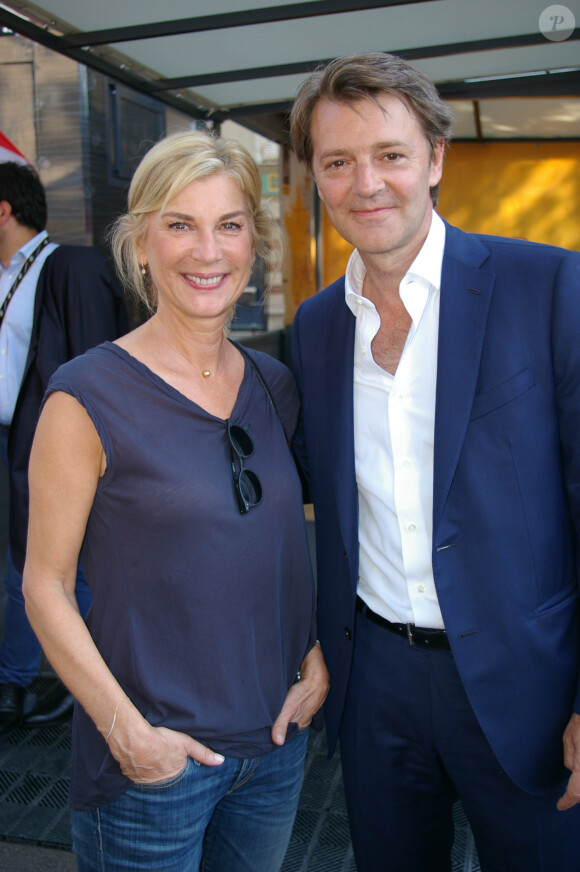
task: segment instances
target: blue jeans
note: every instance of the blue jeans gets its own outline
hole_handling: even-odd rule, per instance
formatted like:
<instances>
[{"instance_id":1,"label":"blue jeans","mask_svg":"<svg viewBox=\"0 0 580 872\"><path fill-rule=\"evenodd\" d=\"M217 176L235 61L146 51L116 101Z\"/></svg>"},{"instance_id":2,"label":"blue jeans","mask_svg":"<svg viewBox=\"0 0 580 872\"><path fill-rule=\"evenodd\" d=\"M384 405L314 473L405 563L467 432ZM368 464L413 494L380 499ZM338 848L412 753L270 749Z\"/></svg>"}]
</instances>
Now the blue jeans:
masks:
<instances>
[{"instance_id":1,"label":"blue jeans","mask_svg":"<svg viewBox=\"0 0 580 872\"><path fill-rule=\"evenodd\" d=\"M9 549L6 556L6 571L3 582L7 595L4 616L4 639L0 649L0 684L9 683L25 687L38 675L41 655L41 647L26 615L24 598L22 592L22 574L14 567ZM76 595L81 615L85 615L91 603L91 595L80 566L77 572Z\"/></svg>"},{"instance_id":2,"label":"blue jeans","mask_svg":"<svg viewBox=\"0 0 580 872\"><path fill-rule=\"evenodd\" d=\"M129 870L160 870L168 872L275 872L281 868L291 834L302 783L308 732L306 728L284 746L260 757L242 759L227 757L219 767L204 767L189 757L182 772L171 780L148 785L134 784L120 797L95 811L72 811L73 849L77 856L78 872L125 872Z\"/></svg>"}]
</instances>

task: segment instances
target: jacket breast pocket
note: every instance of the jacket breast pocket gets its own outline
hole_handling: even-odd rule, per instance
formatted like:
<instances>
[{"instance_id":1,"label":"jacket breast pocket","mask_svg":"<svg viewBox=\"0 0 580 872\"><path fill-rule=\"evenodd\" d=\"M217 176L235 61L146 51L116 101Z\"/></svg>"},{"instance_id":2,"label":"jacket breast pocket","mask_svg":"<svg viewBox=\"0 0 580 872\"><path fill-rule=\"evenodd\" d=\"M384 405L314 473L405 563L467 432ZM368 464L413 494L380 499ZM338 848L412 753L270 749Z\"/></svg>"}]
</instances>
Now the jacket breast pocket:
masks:
<instances>
[{"instance_id":1,"label":"jacket breast pocket","mask_svg":"<svg viewBox=\"0 0 580 872\"><path fill-rule=\"evenodd\" d=\"M500 384L486 390L475 396L472 408L471 421L513 401L527 392L536 385L532 369L526 368L521 370Z\"/></svg>"}]
</instances>

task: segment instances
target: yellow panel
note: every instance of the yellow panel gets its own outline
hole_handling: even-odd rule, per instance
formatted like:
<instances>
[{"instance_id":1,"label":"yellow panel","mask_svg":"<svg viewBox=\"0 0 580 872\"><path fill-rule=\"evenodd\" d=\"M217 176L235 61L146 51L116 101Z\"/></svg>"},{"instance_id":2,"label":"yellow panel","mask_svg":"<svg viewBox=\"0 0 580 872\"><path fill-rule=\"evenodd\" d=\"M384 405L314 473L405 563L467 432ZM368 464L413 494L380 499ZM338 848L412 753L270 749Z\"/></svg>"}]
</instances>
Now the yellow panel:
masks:
<instances>
[{"instance_id":1,"label":"yellow panel","mask_svg":"<svg viewBox=\"0 0 580 872\"><path fill-rule=\"evenodd\" d=\"M334 229L327 215L324 205L322 205L322 282L324 287L331 283L344 274L347 262L353 249L351 245L344 240Z\"/></svg>"},{"instance_id":2,"label":"yellow panel","mask_svg":"<svg viewBox=\"0 0 580 872\"><path fill-rule=\"evenodd\" d=\"M287 254L284 273L285 318L287 323L292 323L297 307L302 301L316 292L316 278L314 248L314 240L312 234L312 181L304 166L298 163L295 157L286 150L284 161L282 192L282 205L283 223L286 239L286 250Z\"/></svg>"},{"instance_id":3,"label":"yellow panel","mask_svg":"<svg viewBox=\"0 0 580 872\"><path fill-rule=\"evenodd\" d=\"M467 231L521 238L580 250L580 222L578 218L580 203L580 144L576 142L506 143L460 143L452 144L445 163L438 210L446 220Z\"/></svg>"}]
</instances>

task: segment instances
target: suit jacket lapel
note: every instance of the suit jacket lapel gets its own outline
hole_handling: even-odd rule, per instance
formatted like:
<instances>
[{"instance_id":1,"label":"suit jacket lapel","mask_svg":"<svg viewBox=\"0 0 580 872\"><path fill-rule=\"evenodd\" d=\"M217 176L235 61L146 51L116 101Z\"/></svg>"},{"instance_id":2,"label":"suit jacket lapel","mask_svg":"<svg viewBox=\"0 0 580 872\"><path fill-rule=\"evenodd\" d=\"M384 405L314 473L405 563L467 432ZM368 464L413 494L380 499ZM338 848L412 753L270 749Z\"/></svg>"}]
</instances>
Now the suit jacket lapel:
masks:
<instances>
[{"instance_id":1,"label":"suit jacket lapel","mask_svg":"<svg viewBox=\"0 0 580 872\"><path fill-rule=\"evenodd\" d=\"M339 513L343 540L349 552L358 555L358 501L355 472L353 403L353 381L355 318L344 300L344 280L334 300L334 310L330 315L327 322L332 331L328 343L329 353L327 359L330 370L326 382L328 387L329 435L328 455L332 466L332 476Z\"/></svg>"},{"instance_id":2,"label":"suit jacket lapel","mask_svg":"<svg viewBox=\"0 0 580 872\"><path fill-rule=\"evenodd\" d=\"M479 267L488 256L488 249L478 240L448 225L442 271L437 374L434 454L433 529L435 535L462 448L474 398L489 306L496 275Z\"/></svg>"},{"instance_id":3,"label":"suit jacket lapel","mask_svg":"<svg viewBox=\"0 0 580 872\"><path fill-rule=\"evenodd\" d=\"M11 461L13 456L13 443L14 435L17 430L15 423L19 415L21 406L25 401L27 392L26 387L26 383L31 369L36 359L38 350L41 319L43 304L43 296L41 288L41 279L42 273L45 267L44 263L37 281L34 304L32 329L28 353L12 419L12 424L9 430L8 441L8 455ZM34 414L37 415L39 409L35 409ZM45 261L48 260L49 254Z\"/></svg>"},{"instance_id":4,"label":"suit jacket lapel","mask_svg":"<svg viewBox=\"0 0 580 872\"><path fill-rule=\"evenodd\" d=\"M46 266L46 262L52 253L52 250L46 258L43 264L37 280L34 303L33 322L29 348L20 390L21 391L33 362L35 361L38 348L40 332L41 316L44 302L42 289L43 287L42 277Z\"/></svg>"}]
</instances>

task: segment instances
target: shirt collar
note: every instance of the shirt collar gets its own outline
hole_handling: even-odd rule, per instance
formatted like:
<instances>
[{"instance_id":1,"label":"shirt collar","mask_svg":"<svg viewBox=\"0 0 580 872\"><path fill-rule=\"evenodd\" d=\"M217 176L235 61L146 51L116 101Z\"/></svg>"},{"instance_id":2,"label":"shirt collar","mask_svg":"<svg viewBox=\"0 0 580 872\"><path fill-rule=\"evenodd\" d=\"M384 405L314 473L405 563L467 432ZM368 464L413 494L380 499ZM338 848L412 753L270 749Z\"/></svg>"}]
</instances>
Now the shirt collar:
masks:
<instances>
[{"instance_id":1,"label":"shirt collar","mask_svg":"<svg viewBox=\"0 0 580 872\"><path fill-rule=\"evenodd\" d=\"M46 230L43 230L31 239L14 254L9 265L8 270L17 265L19 269L43 239L48 235ZM0 264L0 272L5 271Z\"/></svg>"},{"instance_id":2,"label":"shirt collar","mask_svg":"<svg viewBox=\"0 0 580 872\"><path fill-rule=\"evenodd\" d=\"M19 251L23 256L26 260L45 237L48 235L46 230L43 230L25 244Z\"/></svg>"},{"instance_id":3,"label":"shirt collar","mask_svg":"<svg viewBox=\"0 0 580 872\"><path fill-rule=\"evenodd\" d=\"M431 224L428 234L422 247L403 279L403 284L412 276L421 280L440 291L442 264L445 242L445 224L438 214L433 210ZM363 284L366 273L366 267L357 249L355 249L349 259L345 275L345 295L346 303L352 311L356 312L355 300L365 299L362 294Z\"/></svg>"},{"instance_id":4,"label":"shirt collar","mask_svg":"<svg viewBox=\"0 0 580 872\"><path fill-rule=\"evenodd\" d=\"M442 265L445 241L445 224L437 213L433 211L430 229L423 245L409 269L405 278L411 277L422 279L440 292Z\"/></svg>"}]
</instances>

